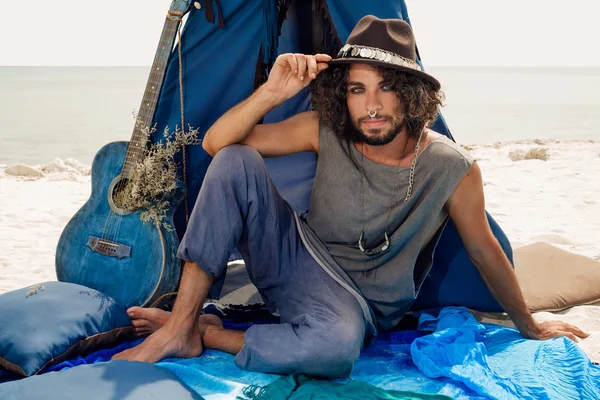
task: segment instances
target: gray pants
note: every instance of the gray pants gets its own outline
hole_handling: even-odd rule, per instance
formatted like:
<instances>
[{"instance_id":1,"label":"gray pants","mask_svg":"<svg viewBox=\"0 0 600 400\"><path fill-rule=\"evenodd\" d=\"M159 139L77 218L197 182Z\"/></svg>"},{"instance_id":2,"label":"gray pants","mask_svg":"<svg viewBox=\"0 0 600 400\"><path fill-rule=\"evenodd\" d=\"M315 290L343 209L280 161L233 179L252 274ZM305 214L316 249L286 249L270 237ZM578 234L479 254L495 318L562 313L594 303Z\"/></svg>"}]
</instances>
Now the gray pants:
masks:
<instances>
[{"instance_id":1,"label":"gray pants","mask_svg":"<svg viewBox=\"0 0 600 400\"><path fill-rule=\"evenodd\" d=\"M180 245L178 255L182 260L194 262L209 274L220 276L226 267L229 256L236 247L242 255L251 280L267 303L276 306L280 314L281 324L251 326L245 334L245 345L235 358L236 366L252 371L284 374L301 373L327 377L340 377L348 375L362 348L366 329L362 311L356 299L325 272L310 255L301 240L297 230L293 212L270 180L264 161L258 152L249 146L233 145L220 150L210 165L191 215L189 225Z\"/></svg>"}]
</instances>

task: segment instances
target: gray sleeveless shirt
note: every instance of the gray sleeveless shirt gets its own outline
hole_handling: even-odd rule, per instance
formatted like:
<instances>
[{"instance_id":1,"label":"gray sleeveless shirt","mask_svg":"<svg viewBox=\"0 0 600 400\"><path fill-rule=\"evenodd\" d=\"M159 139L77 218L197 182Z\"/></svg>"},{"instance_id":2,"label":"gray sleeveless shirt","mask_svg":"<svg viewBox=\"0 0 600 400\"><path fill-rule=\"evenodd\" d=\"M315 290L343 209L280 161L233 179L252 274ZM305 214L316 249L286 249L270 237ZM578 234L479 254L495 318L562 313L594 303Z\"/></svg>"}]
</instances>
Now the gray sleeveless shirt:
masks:
<instances>
[{"instance_id":1,"label":"gray sleeveless shirt","mask_svg":"<svg viewBox=\"0 0 600 400\"><path fill-rule=\"evenodd\" d=\"M432 231L438 231L440 217L445 215L444 206L455 188L472 166L474 160L463 148L444 136L430 143L420 154L416 167L412 195L408 202L404 202L408 187L410 167L400 168L374 162L365 157L349 142L339 139L329 127L319 124L320 147L309 212L297 219L301 237L314 258L332 276L358 296L368 321L384 330L394 328L415 300L419 285L430 267L437 237L432 240L433 246L427 243ZM358 249L358 240L364 223L363 242L366 248L380 248L383 243L390 203L391 207L388 230L391 245L389 251L377 255L367 256ZM424 247L429 253L424 257L426 265L418 272L414 270ZM361 170L361 162L364 167L364 179ZM361 179L365 191L361 193ZM396 183L395 197L391 198Z\"/></svg>"}]
</instances>

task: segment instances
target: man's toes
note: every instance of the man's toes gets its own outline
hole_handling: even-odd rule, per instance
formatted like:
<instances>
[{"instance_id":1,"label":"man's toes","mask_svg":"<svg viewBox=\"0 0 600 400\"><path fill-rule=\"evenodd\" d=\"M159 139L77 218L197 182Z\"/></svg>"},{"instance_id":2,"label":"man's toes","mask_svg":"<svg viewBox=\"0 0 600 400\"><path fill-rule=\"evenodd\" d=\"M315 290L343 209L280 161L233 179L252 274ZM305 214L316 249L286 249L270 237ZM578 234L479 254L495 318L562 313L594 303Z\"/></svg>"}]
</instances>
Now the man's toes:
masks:
<instances>
[{"instance_id":1,"label":"man's toes","mask_svg":"<svg viewBox=\"0 0 600 400\"><path fill-rule=\"evenodd\" d=\"M134 335L140 337L146 336L152 333L153 331L150 329L143 327L139 328L135 328L134 331Z\"/></svg>"},{"instance_id":2,"label":"man's toes","mask_svg":"<svg viewBox=\"0 0 600 400\"><path fill-rule=\"evenodd\" d=\"M136 329L139 328L147 328L148 325L148 321L144 319L133 319L131 323Z\"/></svg>"},{"instance_id":3,"label":"man's toes","mask_svg":"<svg viewBox=\"0 0 600 400\"><path fill-rule=\"evenodd\" d=\"M136 306L132 307L130 307L127 311L128 314L130 318L139 318L139 314L140 312L143 313L143 308Z\"/></svg>"},{"instance_id":4,"label":"man's toes","mask_svg":"<svg viewBox=\"0 0 600 400\"><path fill-rule=\"evenodd\" d=\"M159 327L165 324L170 314L169 312L156 308L147 308L133 307L127 311L130 315L130 318L135 319L140 319L147 320L148 323L158 325Z\"/></svg>"}]
</instances>

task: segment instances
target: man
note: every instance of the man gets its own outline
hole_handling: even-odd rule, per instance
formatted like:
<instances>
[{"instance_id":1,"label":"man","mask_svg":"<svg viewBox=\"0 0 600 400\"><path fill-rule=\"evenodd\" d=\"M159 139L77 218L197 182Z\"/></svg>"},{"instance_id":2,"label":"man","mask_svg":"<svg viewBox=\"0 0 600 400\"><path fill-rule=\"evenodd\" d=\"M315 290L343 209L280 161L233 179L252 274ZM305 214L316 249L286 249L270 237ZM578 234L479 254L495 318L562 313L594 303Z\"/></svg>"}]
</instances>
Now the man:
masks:
<instances>
[{"instance_id":1,"label":"man","mask_svg":"<svg viewBox=\"0 0 600 400\"><path fill-rule=\"evenodd\" d=\"M477 164L460 146L428 129L441 103L440 83L417 66L413 33L407 23L399 20L382 20L368 15L357 24L335 61L326 55L283 54L277 59L266 84L219 119L206 134L202 147L214 157L195 205L188 228L179 249L179 258L186 260L179 295L171 315L160 310L133 308L129 310L138 334L154 332L141 345L118 355L114 358L154 362L169 356L196 357L207 347L236 354L235 363L246 370L276 373L304 373L328 377L348 375L365 342L372 340L377 330L392 329L410 308L423 280L414 278L428 271L431 265L418 266L419 257L438 232L446 214L452 218L472 260L495 299L505 309L525 338L539 339L564 336L574 339L588 335L575 327L561 322L535 323L527 308L510 263L491 231L485 213L481 173ZM266 303L277 307L282 323L252 326L246 332L225 330L215 317L199 315L211 284L226 268L228 257L237 245L250 276ZM309 215L296 216L271 183L262 157L274 157L311 150L319 155ZM313 99L316 111L303 113L276 124L257 124L269 110L285 102L317 78Z\"/></svg>"}]
</instances>

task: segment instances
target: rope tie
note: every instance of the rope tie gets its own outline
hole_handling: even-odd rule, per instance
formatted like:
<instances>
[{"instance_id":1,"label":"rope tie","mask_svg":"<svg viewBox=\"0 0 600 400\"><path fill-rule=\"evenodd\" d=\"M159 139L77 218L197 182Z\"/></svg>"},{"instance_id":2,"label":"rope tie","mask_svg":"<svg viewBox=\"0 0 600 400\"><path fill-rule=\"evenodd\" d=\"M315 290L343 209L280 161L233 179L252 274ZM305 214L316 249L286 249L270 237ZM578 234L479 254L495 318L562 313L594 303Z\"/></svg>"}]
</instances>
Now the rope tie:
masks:
<instances>
[{"instance_id":1,"label":"rope tie","mask_svg":"<svg viewBox=\"0 0 600 400\"><path fill-rule=\"evenodd\" d=\"M184 195L184 205L185 209L186 227L189 222L189 210L187 192L188 187L187 174L186 150L185 135L185 111L184 104L183 81L182 52L182 47L181 24L179 24L178 29L178 47L179 69L180 104L181 114L181 125L182 135L184 139L182 146L183 173L185 190Z\"/></svg>"},{"instance_id":2,"label":"rope tie","mask_svg":"<svg viewBox=\"0 0 600 400\"><path fill-rule=\"evenodd\" d=\"M185 110L184 105L183 82L182 51L182 45L181 24L184 14L181 12L170 10L167 13L167 18L171 20L180 22L177 27L178 43L177 47L178 51L179 71L179 89L180 99L181 121L181 133L183 138L182 147L183 175L185 189L184 196L184 202L186 226L189 224L189 207L187 195L187 166L185 136Z\"/></svg>"},{"instance_id":3,"label":"rope tie","mask_svg":"<svg viewBox=\"0 0 600 400\"><path fill-rule=\"evenodd\" d=\"M181 20L184 15L184 13L176 11L170 10L168 10L167 14L167 18L171 19L172 20Z\"/></svg>"}]
</instances>

